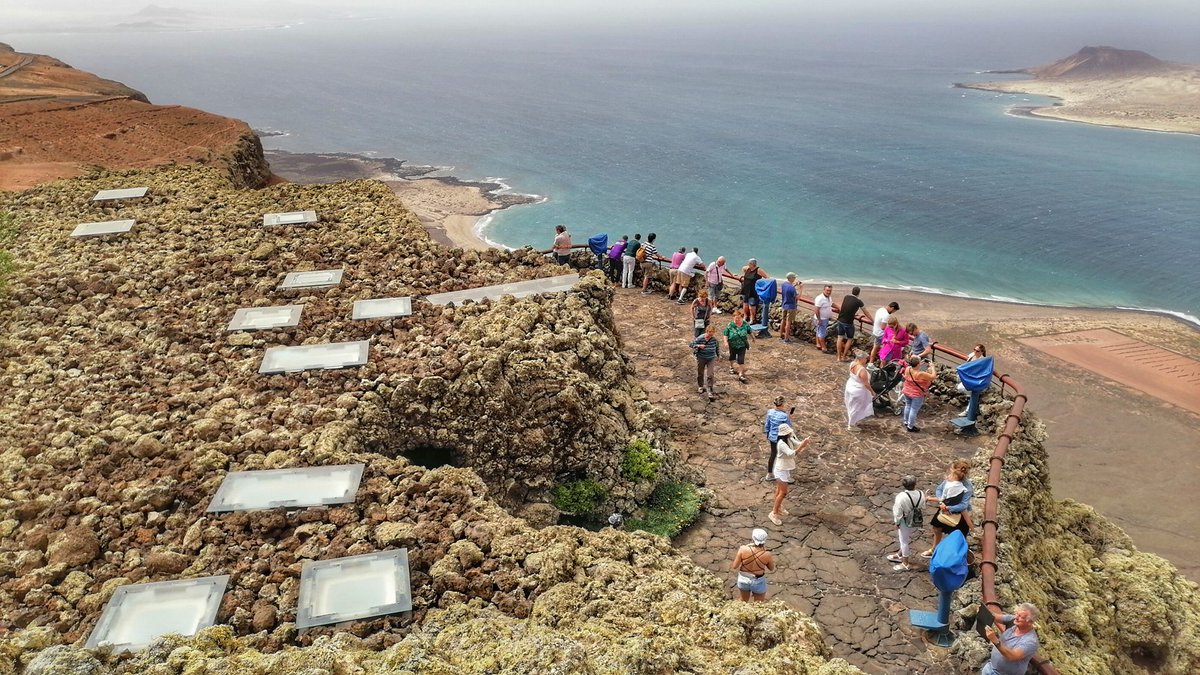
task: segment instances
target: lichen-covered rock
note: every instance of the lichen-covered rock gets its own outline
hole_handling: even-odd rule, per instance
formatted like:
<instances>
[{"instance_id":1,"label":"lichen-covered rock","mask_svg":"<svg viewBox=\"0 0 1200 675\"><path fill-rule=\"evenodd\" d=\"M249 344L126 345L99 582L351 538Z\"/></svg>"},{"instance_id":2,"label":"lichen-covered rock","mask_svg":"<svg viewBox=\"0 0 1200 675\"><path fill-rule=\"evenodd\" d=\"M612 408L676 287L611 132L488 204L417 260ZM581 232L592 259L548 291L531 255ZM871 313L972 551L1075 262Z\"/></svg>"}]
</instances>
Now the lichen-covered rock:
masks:
<instances>
[{"instance_id":1,"label":"lichen-covered rock","mask_svg":"<svg viewBox=\"0 0 1200 675\"><path fill-rule=\"evenodd\" d=\"M1032 602L1044 613L1039 626L1043 655L1049 658L1063 675L1102 673L1158 673L1182 675L1200 672L1200 589L1158 556L1137 551L1127 535L1086 505L1052 498L1044 442L1047 438L1043 421L1027 409L1006 457L1003 476L1000 540L1000 573L997 589L1005 603ZM997 397L985 409L984 428L1000 429L1009 407ZM961 657L978 659L985 650L955 647ZM981 477L977 477L976 486L985 484ZM967 639L983 644L976 636Z\"/></svg>"},{"instance_id":2,"label":"lichen-covered rock","mask_svg":"<svg viewBox=\"0 0 1200 675\"><path fill-rule=\"evenodd\" d=\"M610 308L611 292L597 274L583 276L569 293L441 307L418 301L428 294L560 274L562 269L532 251L451 252L435 244L383 184L361 181L323 186L284 185L244 192L219 170L176 167L144 172L101 172L19 193L0 193L0 210L13 211L21 228L12 252L23 265L0 301L6 363L0 374L0 409L8 442L0 448L0 477L8 491L0 503L0 629L0 672L18 671L33 661L112 673L529 672L854 672L827 655L812 621L781 605L733 606L722 583L653 536L549 526L558 511L544 504L558 482L585 476L619 495L636 493L620 473L624 448L633 437L648 438L661 453L660 480L682 476L680 457L667 443L666 416L648 404L621 349ZM115 589L123 585L218 574L231 576L214 627L189 640L169 635L135 655L88 654L62 644L81 644ZM408 548L413 611L296 633L295 623L303 563L396 548ZM348 463L366 465L354 502L330 507L208 514L205 510L227 471ZM263 376L257 372L265 347L369 339L371 363L357 369ZM290 303L306 307L298 327L226 335L225 326L237 308ZM350 321L354 299L397 296L417 297L411 318ZM287 271L340 268L346 276L337 288L284 291L277 288ZM67 236L75 224L118 216L139 222L129 235L77 241ZM115 184L148 184L150 197L118 207L93 204L92 193ZM321 222L308 228L265 228L262 213L314 209ZM633 499L620 495L604 507L630 510ZM501 507L523 508L530 521L514 517Z\"/></svg>"}]
</instances>

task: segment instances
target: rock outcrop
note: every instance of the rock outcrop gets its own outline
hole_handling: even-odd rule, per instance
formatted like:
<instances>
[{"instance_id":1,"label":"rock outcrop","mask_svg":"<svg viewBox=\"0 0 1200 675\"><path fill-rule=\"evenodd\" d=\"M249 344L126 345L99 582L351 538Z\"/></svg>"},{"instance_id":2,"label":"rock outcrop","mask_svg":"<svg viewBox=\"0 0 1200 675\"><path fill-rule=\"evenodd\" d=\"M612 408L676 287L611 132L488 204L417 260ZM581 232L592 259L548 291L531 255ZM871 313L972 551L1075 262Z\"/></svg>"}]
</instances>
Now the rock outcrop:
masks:
<instances>
[{"instance_id":1,"label":"rock outcrop","mask_svg":"<svg viewBox=\"0 0 1200 675\"><path fill-rule=\"evenodd\" d=\"M299 672L300 666L338 671L488 672L499 664L533 673L553 662L560 672L730 672L854 672L843 663L828 661L815 623L781 604L753 607L728 603L723 583L650 534L557 527L537 529L500 507L545 502L555 483L583 476L608 488L612 508L632 509L640 495L619 470L625 445L633 438L650 439L662 459L661 480L679 477L679 458L664 438L662 413L646 403L612 325L609 288L595 275L584 276L572 292L441 308L416 301L412 318L351 322L352 301L376 297L413 296L560 274L566 270L529 250L469 252L438 247L389 191L376 181L239 190L224 169L176 167L143 172L99 173L0 197L0 209L14 214L20 231L12 251L21 266L2 302L6 442L0 455L0 478L11 488L0 500L0 614L11 637L0 645L0 671L176 672L192 663L255 663L248 672ZM85 640L113 590L126 583L230 573L217 627L190 641L166 638L138 657L117 657L55 646ZM303 562L408 547L413 581L413 612L295 634L298 581ZM226 471L361 462L368 466L353 505L206 515L205 509ZM265 376L256 372L265 347L360 339L371 340L371 363L358 369ZM247 333L224 332L236 308L289 303L306 306L299 327ZM344 268L340 287L296 292L276 288L289 270ZM118 217L139 221L130 234L101 240L69 239L74 224ZM115 207L88 201L97 189L135 183L150 185L149 197ZM313 208L321 222L309 228L262 226L263 212ZM419 467L405 456L440 459Z\"/></svg>"},{"instance_id":2,"label":"rock outcrop","mask_svg":"<svg viewBox=\"0 0 1200 675\"><path fill-rule=\"evenodd\" d=\"M1095 47L1087 46L1072 55L1049 64L1025 69L1021 71L1039 78L1113 78L1164 72L1172 69L1172 65L1156 58L1142 51L1118 49L1104 46Z\"/></svg>"}]
</instances>

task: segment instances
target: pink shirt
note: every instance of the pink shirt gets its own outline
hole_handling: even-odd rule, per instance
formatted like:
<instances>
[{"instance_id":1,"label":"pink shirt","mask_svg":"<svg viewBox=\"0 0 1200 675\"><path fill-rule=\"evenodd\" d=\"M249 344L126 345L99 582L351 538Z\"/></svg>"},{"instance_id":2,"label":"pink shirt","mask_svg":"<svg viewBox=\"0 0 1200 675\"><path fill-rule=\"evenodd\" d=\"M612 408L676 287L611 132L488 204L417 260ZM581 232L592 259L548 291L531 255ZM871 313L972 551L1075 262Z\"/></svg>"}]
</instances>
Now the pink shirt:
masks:
<instances>
[{"instance_id":1,"label":"pink shirt","mask_svg":"<svg viewBox=\"0 0 1200 675\"><path fill-rule=\"evenodd\" d=\"M686 253L676 252L672 255L671 262L671 269L678 269L683 260L686 255Z\"/></svg>"},{"instance_id":2,"label":"pink shirt","mask_svg":"<svg viewBox=\"0 0 1200 675\"><path fill-rule=\"evenodd\" d=\"M571 239L568 232L565 231L556 235L554 240L553 249L556 254L565 255L570 253L571 245Z\"/></svg>"},{"instance_id":3,"label":"pink shirt","mask_svg":"<svg viewBox=\"0 0 1200 675\"><path fill-rule=\"evenodd\" d=\"M706 284L714 286L721 284L723 275L727 273L727 268L723 265L719 265L715 262L709 265L706 271Z\"/></svg>"}]
</instances>

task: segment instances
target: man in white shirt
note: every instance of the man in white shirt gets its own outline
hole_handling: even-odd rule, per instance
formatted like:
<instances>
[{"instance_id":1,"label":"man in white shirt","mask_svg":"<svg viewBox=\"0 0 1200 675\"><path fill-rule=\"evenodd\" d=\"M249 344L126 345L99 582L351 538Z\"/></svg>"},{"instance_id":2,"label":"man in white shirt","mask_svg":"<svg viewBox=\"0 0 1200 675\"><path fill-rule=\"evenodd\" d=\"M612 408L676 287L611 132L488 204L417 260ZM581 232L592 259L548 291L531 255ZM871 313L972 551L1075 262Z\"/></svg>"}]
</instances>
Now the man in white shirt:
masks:
<instances>
[{"instance_id":1,"label":"man in white shirt","mask_svg":"<svg viewBox=\"0 0 1200 675\"><path fill-rule=\"evenodd\" d=\"M693 248L692 251L687 253L681 262L677 273L678 277L679 295L677 301L680 305L685 303L684 297L696 272L696 267L704 265L699 255L699 248Z\"/></svg>"},{"instance_id":2,"label":"man in white shirt","mask_svg":"<svg viewBox=\"0 0 1200 675\"><path fill-rule=\"evenodd\" d=\"M818 294L814 300L814 313L816 344L819 349L828 353L829 349L826 341L829 323L833 316L831 295L833 291L832 285L825 285L821 294Z\"/></svg>"},{"instance_id":3,"label":"man in white shirt","mask_svg":"<svg viewBox=\"0 0 1200 675\"><path fill-rule=\"evenodd\" d=\"M869 362L873 363L876 359L882 346L885 326L888 318L891 314L900 309L898 303L893 301L886 306L880 308L875 312L872 331L873 341L872 349L870 355Z\"/></svg>"},{"instance_id":4,"label":"man in white shirt","mask_svg":"<svg viewBox=\"0 0 1200 675\"><path fill-rule=\"evenodd\" d=\"M709 293L709 297L715 305L719 299L719 294L723 284L723 278L728 272L726 265L726 258L720 255L714 263L709 264L706 270L706 283ZM712 313L717 314L723 313L717 306Z\"/></svg>"}]
</instances>

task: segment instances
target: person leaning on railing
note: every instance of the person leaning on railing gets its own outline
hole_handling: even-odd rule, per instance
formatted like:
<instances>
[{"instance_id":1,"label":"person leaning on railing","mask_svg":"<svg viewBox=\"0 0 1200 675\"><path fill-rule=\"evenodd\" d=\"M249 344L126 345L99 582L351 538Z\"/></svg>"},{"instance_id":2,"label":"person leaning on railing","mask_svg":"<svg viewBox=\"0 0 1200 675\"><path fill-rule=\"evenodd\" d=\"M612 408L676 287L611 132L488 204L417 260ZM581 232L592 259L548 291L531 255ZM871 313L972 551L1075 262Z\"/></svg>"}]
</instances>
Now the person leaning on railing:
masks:
<instances>
[{"instance_id":1,"label":"person leaning on railing","mask_svg":"<svg viewBox=\"0 0 1200 675\"><path fill-rule=\"evenodd\" d=\"M997 631L993 626L988 626L985 631L987 640L993 645L990 658L980 671L982 675L1024 675L1027 671L1028 665L1040 646L1035 624L1038 614L1036 607L1028 602L1017 605L1014 614L1001 615L996 621L1001 630ZM1011 624L1007 629L1003 628L1005 624Z\"/></svg>"}]
</instances>

